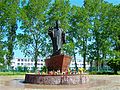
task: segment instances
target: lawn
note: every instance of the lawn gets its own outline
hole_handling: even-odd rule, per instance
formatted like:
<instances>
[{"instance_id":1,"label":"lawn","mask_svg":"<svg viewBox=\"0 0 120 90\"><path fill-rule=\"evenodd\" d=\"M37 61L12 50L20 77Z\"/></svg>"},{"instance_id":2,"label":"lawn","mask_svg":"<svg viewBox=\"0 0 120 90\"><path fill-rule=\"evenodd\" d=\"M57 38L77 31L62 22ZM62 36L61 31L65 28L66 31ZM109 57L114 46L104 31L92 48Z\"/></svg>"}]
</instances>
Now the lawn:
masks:
<instances>
[{"instance_id":1,"label":"lawn","mask_svg":"<svg viewBox=\"0 0 120 90\"><path fill-rule=\"evenodd\" d=\"M11 75L24 75L28 72L0 72L0 76Z\"/></svg>"}]
</instances>

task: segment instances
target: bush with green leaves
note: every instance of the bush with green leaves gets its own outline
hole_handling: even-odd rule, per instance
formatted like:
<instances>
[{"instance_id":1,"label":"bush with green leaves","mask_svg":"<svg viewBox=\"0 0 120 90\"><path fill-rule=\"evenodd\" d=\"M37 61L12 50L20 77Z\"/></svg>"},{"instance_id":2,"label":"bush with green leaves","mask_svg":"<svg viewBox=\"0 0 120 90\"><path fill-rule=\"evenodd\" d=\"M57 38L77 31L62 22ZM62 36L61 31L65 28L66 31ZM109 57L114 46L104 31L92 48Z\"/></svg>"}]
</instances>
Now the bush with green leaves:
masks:
<instances>
[{"instance_id":1,"label":"bush with green leaves","mask_svg":"<svg viewBox=\"0 0 120 90\"><path fill-rule=\"evenodd\" d=\"M111 67L116 75L117 73L117 71L120 70L120 58L116 59L110 59L107 63L107 65Z\"/></svg>"},{"instance_id":2,"label":"bush with green leaves","mask_svg":"<svg viewBox=\"0 0 120 90\"><path fill-rule=\"evenodd\" d=\"M42 66L44 67L41 67L41 72L47 72L48 70L46 66Z\"/></svg>"},{"instance_id":3,"label":"bush with green leaves","mask_svg":"<svg viewBox=\"0 0 120 90\"><path fill-rule=\"evenodd\" d=\"M28 72L28 70L29 72L28 67L24 66L25 67L19 66L17 68L18 73L19 72Z\"/></svg>"}]
</instances>

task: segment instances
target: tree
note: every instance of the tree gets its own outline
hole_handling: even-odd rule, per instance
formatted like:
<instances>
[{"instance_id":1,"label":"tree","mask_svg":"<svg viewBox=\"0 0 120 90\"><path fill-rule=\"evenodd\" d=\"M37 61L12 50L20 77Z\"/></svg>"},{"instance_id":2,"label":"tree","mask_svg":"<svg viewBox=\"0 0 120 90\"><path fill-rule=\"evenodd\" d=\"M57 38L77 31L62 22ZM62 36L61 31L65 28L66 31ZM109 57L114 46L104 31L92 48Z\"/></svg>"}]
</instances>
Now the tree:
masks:
<instances>
[{"instance_id":1,"label":"tree","mask_svg":"<svg viewBox=\"0 0 120 90\"><path fill-rule=\"evenodd\" d=\"M70 28L68 32L69 36L72 36L68 38L74 43L74 48L72 53L73 53L74 56L76 54L74 53L76 50L80 53L78 54L81 54L83 58L83 67L86 68L85 64L87 56L87 46L88 46L87 44L89 36L90 36L89 31L90 27L89 14L86 8L85 7L81 7L73 6L71 9L71 14L70 12L71 17L70 18Z\"/></svg>"},{"instance_id":2,"label":"tree","mask_svg":"<svg viewBox=\"0 0 120 90\"><path fill-rule=\"evenodd\" d=\"M109 13L109 24L108 22L110 31L109 33L110 35L110 39L112 43L111 48L112 48L112 52L113 52L111 56L113 57L111 58L116 58L116 60L119 56L120 50L120 33L119 35L120 31L120 25L119 27L120 21L120 9L119 11L120 7L120 4L118 5L113 6L113 7Z\"/></svg>"},{"instance_id":3,"label":"tree","mask_svg":"<svg viewBox=\"0 0 120 90\"><path fill-rule=\"evenodd\" d=\"M11 59L12 59L14 54L13 50L15 45L16 32L17 28L17 23L18 13L19 7L18 3L19 5L19 0L9 0L5 1L7 0L3 0L0 2L1 6L0 4L1 7L0 11L1 15L0 18L1 16L1 22L0 22L2 33L3 31L6 37L4 37L4 43L6 43L6 49L7 53L6 54L7 64L9 67L11 63Z\"/></svg>"},{"instance_id":4,"label":"tree","mask_svg":"<svg viewBox=\"0 0 120 90\"><path fill-rule=\"evenodd\" d=\"M39 58L43 58L43 56L45 56L47 51L46 46L47 41L46 40L46 32L47 34L45 27L46 18L44 17L46 17L46 13L48 9L49 4L51 0L29 0L26 4L22 6L20 13L21 23L21 30L23 30L22 33L19 33L18 38L18 43L20 47L26 56L28 56L32 57L35 61L35 72L37 69L37 62L39 56Z\"/></svg>"},{"instance_id":5,"label":"tree","mask_svg":"<svg viewBox=\"0 0 120 90\"><path fill-rule=\"evenodd\" d=\"M107 65L111 67L114 71L115 74L117 74L117 71L120 70L119 66L120 68L120 25L119 27L120 21L120 9L119 11L120 7L120 3L119 5L114 5L110 10L108 14L108 19L109 17L108 21L107 25L108 23L109 32L108 32L110 39L109 40L111 41L111 45L110 48L111 52L109 56L109 61L108 59Z\"/></svg>"},{"instance_id":6,"label":"tree","mask_svg":"<svg viewBox=\"0 0 120 90\"><path fill-rule=\"evenodd\" d=\"M109 17L108 19L108 14L110 11L112 7L112 5L107 3L103 0L96 0L96 2L93 1L95 0L85 0L85 3L87 11L90 16L89 18L92 28L88 28L90 29L89 31L91 34L89 47L89 60L95 61L97 70L99 70L102 65L103 68L103 64L110 51L111 41L110 43L109 31L110 33L109 29L109 25L106 23L110 23L108 21Z\"/></svg>"},{"instance_id":7,"label":"tree","mask_svg":"<svg viewBox=\"0 0 120 90\"><path fill-rule=\"evenodd\" d=\"M87 60L88 50L88 41L91 35L90 34L91 25L90 22L90 14L88 9L86 8L88 8L85 2L84 5L81 9L78 15L79 19L79 22L77 26L78 26L78 32L77 33L79 34L77 39L79 43L78 44L79 46L77 47L81 47L80 50L80 52L83 58L83 68L86 69L86 60L87 62L86 58Z\"/></svg>"}]
</instances>

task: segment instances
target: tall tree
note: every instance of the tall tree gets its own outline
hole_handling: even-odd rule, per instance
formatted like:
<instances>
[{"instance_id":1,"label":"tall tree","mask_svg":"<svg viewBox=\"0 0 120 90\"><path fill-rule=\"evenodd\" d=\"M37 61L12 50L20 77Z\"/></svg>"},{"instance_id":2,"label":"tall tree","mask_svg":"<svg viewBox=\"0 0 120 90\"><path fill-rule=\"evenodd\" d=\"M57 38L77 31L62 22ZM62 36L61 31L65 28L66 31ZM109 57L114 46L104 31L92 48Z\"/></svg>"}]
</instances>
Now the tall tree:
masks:
<instances>
[{"instance_id":1,"label":"tall tree","mask_svg":"<svg viewBox=\"0 0 120 90\"><path fill-rule=\"evenodd\" d=\"M69 23L70 27L68 31L68 38L69 36L68 41L70 44L71 49L69 50L73 50L69 53L71 53L71 56L73 56L73 60L75 61L75 68L77 72L78 70L76 56L77 52L76 54L77 46L77 35L78 37L77 29L78 31L77 25L78 21L78 17L77 14L78 16L79 7L75 6L72 6L69 14L70 18L70 19Z\"/></svg>"},{"instance_id":2,"label":"tall tree","mask_svg":"<svg viewBox=\"0 0 120 90\"><path fill-rule=\"evenodd\" d=\"M1 12L0 10L1 16L0 15L1 19L1 21L0 19L1 23L0 21L1 29L3 32L6 32L4 33L6 37L4 37L4 41L6 42L6 46L7 52L6 57L7 61L7 65L10 66L11 62L11 58L12 59L14 54L13 50L15 45L16 32L17 28L17 20L18 16L19 4L19 0L9 0L5 1L7 0L3 0L0 2L1 6L1 10L0 8Z\"/></svg>"},{"instance_id":3,"label":"tall tree","mask_svg":"<svg viewBox=\"0 0 120 90\"><path fill-rule=\"evenodd\" d=\"M90 16L89 18L92 28L90 28L90 32L92 35L90 39L89 50L89 58L91 61L95 61L97 70L99 70L100 67L103 66L104 62L105 59L109 56L111 48L112 43L111 42L110 36L112 35L109 25L110 25L110 19L108 14L110 13L112 8L113 8L113 5L112 5L108 3L103 0L95 0L97 1L91 0L85 0L85 2L84 2L88 13ZM111 20L113 20L112 17Z\"/></svg>"},{"instance_id":4,"label":"tall tree","mask_svg":"<svg viewBox=\"0 0 120 90\"><path fill-rule=\"evenodd\" d=\"M110 34L110 39L112 42L112 47L111 45L112 51L112 55L110 56L110 60L108 60L107 65L108 63L108 67L109 65L113 70L115 74L118 74L117 71L120 70L120 25L119 27L120 23L120 3L119 5L115 5L111 10L109 13L109 19L110 17L109 22L109 26L111 33L110 32L111 36Z\"/></svg>"},{"instance_id":5,"label":"tall tree","mask_svg":"<svg viewBox=\"0 0 120 90\"><path fill-rule=\"evenodd\" d=\"M73 36L69 38L73 39L72 40L72 41L75 45L74 51L77 51L75 50L76 48L79 52L79 54L81 54L83 58L83 67L86 68L85 64L87 56L87 51L88 39L90 35L89 34L90 25L89 18L89 14L86 8L85 7L81 7L73 6L71 10L70 25L69 36Z\"/></svg>"},{"instance_id":6,"label":"tall tree","mask_svg":"<svg viewBox=\"0 0 120 90\"><path fill-rule=\"evenodd\" d=\"M83 68L86 69L86 64L87 60L85 59L87 59L88 51L88 41L91 35L90 34L91 25L90 22L90 14L88 9L86 8L88 8L84 2L84 5L81 9L81 13L79 14L80 18L78 26L79 31L78 29L79 37L78 38L79 46L81 46L80 51L81 54L83 58Z\"/></svg>"},{"instance_id":7,"label":"tall tree","mask_svg":"<svg viewBox=\"0 0 120 90\"><path fill-rule=\"evenodd\" d=\"M47 42L46 39L46 33L47 33L45 29L46 15L46 13L48 9L49 4L51 0L29 0L28 3L24 4L21 9L20 14L21 12L21 22L22 22L21 26L21 30L23 30L22 33L19 33L18 38L19 45L22 50L26 56L28 56L32 57L35 61L35 72L37 69L37 63L38 57L43 59L43 56L45 56L47 51L46 47L45 47Z\"/></svg>"},{"instance_id":8,"label":"tall tree","mask_svg":"<svg viewBox=\"0 0 120 90\"><path fill-rule=\"evenodd\" d=\"M108 22L109 25L108 25L110 32L109 31L110 37L110 39L112 43L111 47L112 53L114 55L110 55L113 56L110 58L114 58L117 59L118 58L119 60L120 56L119 58L120 54L120 9L119 11L120 7L120 3L119 5L115 5L113 6L108 14L109 22L108 20L109 24Z\"/></svg>"}]
</instances>

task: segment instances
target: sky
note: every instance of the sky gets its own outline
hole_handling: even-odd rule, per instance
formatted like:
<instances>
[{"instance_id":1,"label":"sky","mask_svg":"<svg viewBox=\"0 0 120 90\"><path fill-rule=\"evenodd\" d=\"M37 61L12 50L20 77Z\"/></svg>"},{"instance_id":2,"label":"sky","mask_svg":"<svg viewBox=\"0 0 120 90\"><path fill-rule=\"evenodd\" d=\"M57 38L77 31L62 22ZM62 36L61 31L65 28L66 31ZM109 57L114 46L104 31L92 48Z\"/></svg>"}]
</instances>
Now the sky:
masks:
<instances>
[{"instance_id":1,"label":"sky","mask_svg":"<svg viewBox=\"0 0 120 90\"><path fill-rule=\"evenodd\" d=\"M83 5L83 1L85 0L70 0L71 5L83 6L81 5ZM24 57L23 53L19 50L14 50L14 57L20 58L24 58ZM110 3L113 3L115 5L120 4L120 0L104 0ZM79 56L78 55L78 57L79 57Z\"/></svg>"},{"instance_id":2,"label":"sky","mask_svg":"<svg viewBox=\"0 0 120 90\"><path fill-rule=\"evenodd\" d=\"M78 5L82 6L83 5L83 1L85 0L70 0L71 4L76 5L77 5L80 6ZM110 3L113 3L115 5L120 4L120 0L104 0Z\"/></svg>"}]
</instances>

